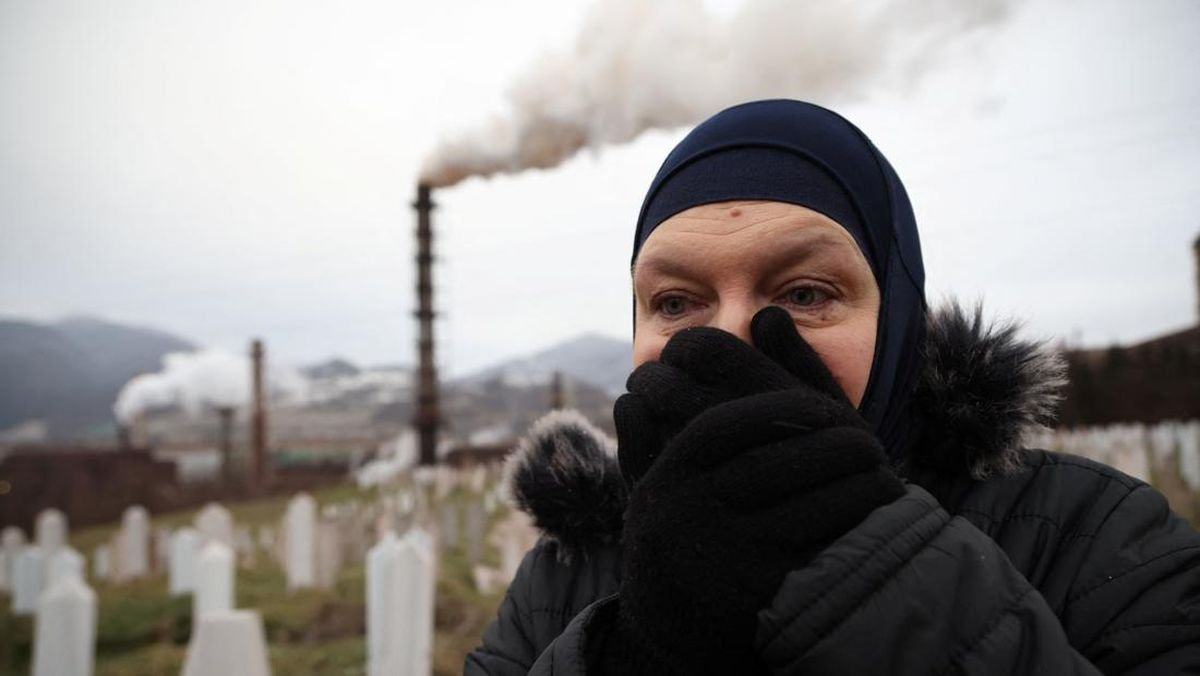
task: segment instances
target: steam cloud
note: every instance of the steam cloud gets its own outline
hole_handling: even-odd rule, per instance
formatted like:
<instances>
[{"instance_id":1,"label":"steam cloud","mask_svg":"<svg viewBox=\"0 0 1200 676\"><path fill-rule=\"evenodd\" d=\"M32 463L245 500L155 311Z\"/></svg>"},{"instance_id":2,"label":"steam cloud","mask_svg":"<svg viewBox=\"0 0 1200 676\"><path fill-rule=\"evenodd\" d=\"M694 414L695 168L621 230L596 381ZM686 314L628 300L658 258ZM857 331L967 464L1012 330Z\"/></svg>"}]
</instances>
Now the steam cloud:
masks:
<instances>
[{"instance_id":1,"label":"steam cloud","mask_svg":"<svg viewBox=\"0 0 1200 676\"><path fill-rule=\"evenodd\" d=\"M200 414L205 407L246 407L251 399L251 363L248 357L214 349L206 349L187 353L181 352L166 354L163 359L163 368L158 372L136 376L123 386L113 406L114 414L122 424L127 424L137 415L145 410L170 406L179 406L192 415ZM303 386L299 374L288 371L275 370L269 374L268 381L271 388L287 391Z\"/></svg>"},{"instance_id":2,"label":"steam cloud","mask_svg":"<svg viewBox=\"0 0 1200 676\"><path fill-rule=\"evenodd\" d=\"M822 101L853 100L878 87L906 87L936 64L961 38L1003 22L1012 3L1005 0L843 0L835 2L797 2L793 0L748 0L728 18L712 15L701 0L611 0L598 2L590 11L570 52L546 54L513 83L508 95L508 111L465 133L443 141L423 167L422 181L434 187L447 187L467 178L556 166L583 148L628 142L647 130L693 125L721 108L746 100L785 97Z\"/></svg>"}]
</instances>

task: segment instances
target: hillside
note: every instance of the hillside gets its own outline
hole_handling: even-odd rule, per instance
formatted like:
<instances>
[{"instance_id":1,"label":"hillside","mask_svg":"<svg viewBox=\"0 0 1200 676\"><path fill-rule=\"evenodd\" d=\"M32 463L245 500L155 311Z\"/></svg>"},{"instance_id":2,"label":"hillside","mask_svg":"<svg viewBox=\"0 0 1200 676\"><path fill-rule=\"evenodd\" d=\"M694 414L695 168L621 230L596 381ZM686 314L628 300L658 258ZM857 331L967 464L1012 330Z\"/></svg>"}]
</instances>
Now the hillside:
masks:
<instances>
[{"instance_id":1,"label":"hillside","mask_svg":"<svg viewBox=\"0 0 1200 676\"><path fill-rule=\"evenodd\" d=\"M500 380L513 384L545 384L555 371L562 371L569 379L582 382L614 395L624 391L624 384L631 370L631 347L628 341L595 334L586 334L557 344L535 353L503 362L460 379L456 382L473 383Z\"/></svg>"},{"instance_id":2,"label":"hillside","mask_svg":"<svg viewBox=\"0 0 1200 676\"><path fill-rule=\"evenodd\" d=\"M121 386L132 376L159 368L162 356L168 352L194 349L190 342L159 331L83 318L76 318L48 324L17 320L0 320L0 422L0 431L31 419L44 419L53 438L74 438L111 435L113 424L111 406Z\"/></svg>"}]
</instances>

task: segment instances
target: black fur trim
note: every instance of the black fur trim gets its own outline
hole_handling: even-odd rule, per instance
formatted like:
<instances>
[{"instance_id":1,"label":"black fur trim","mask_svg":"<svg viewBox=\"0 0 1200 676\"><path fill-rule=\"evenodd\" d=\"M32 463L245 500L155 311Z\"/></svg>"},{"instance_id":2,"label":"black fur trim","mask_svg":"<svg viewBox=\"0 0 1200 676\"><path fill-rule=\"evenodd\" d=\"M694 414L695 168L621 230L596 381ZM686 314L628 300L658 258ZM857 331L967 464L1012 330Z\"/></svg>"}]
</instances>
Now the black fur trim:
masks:
<instances>
[{"instance_id":1,"label":"black fur trim","mask_svg":"<svg viewBox=\"0 0 1200 676\"><path fill-rule=\"evenodd\" d=\"M626 500L626 491L616 457L616 443L576 411L553 411L537 421L509 459L506 468L508 490L516 506L530 515L545 537L557 543L557 554L560 560L569 560L573 555L585 553L590 543L619 539Z\"/></svg>"},{"instance_id":2,"label":"black fur trim","mask_svg":"<svg viewBox=\"0 0 1200 676\"><path fill-rule=\"evenodd\" d=\"M1019 326L1013 322L985 323L979 304L969 315L956 301L929 313L924 372L914 400L925 427L913 450L912 463L943 473L969 472L975 479L1010 473L1022 465L1022 444L1027 434L1053 422L1066 380L1064 358L1045 343L1021 340L1016 335Z\"/></svg>"}]
</instances>

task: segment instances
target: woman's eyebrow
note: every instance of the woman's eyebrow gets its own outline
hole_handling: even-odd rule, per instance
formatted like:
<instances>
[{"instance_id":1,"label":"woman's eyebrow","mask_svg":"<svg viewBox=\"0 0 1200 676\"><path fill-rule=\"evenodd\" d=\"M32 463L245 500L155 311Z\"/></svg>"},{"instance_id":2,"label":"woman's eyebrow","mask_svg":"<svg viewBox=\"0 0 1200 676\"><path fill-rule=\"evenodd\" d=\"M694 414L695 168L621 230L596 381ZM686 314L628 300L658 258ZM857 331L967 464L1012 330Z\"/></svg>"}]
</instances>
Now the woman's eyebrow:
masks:
<instances>
[{"instance_id":1,"label":"woman's eyebrow","mask_svg":"<svg viewBox=\"0 0 1200 676\"><path fill-rule=\"evenodd\" d=\"M851 246L850 242L831 233L824 232L814 235L806 235L780 238L778 243L772 241L765 256L754 261L759 265L772 270L786 266L802 263L821 253L833 250L838 252L847 251ZM670 256L659 253L653 253L638 258L631 271L635 281L640 274L651 273L664 276L691 277L703 271L704 261L686 256Z\"/></svg>"}]
</instances>

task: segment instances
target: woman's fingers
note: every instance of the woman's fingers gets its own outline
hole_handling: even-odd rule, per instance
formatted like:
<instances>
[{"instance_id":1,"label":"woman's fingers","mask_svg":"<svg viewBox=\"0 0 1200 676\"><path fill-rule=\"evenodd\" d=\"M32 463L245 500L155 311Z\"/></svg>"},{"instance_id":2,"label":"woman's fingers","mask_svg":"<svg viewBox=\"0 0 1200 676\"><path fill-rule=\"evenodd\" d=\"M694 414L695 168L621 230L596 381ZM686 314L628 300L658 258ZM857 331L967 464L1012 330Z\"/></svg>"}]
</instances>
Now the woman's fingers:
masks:
<instances>
[{"instance_id":1,"label":"woman's fingers","mask_svg":"<svg viewBox=\"0 0 1200 676\"><path fill-rule=\"evenodd\" d=\"M751 333L756 347L786 370L799 381L849 405L844 392L820 357L798 332L791 316L786 310L775 306L769 306L759 311L751 321Z\"/></svg>"}]
</instances>

